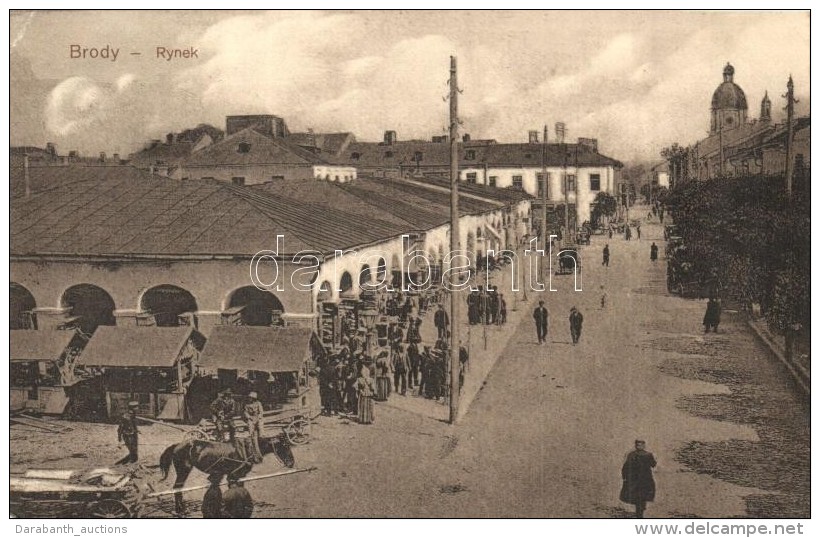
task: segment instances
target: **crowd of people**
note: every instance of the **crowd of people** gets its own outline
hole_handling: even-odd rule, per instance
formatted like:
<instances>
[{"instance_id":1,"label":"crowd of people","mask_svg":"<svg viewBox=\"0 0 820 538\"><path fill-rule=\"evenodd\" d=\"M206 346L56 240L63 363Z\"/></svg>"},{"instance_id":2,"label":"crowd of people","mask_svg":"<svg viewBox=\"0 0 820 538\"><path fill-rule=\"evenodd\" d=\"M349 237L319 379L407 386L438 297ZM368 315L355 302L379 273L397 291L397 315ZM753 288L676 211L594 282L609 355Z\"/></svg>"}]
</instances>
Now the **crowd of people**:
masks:
<instances>
[{"instance_id":1,"label":"crowd of people","mask_svg":"<svg viewBox=\"0 0 820 538\"><path fill-rule=\"evenodd\" d=\"M393 395L422 397L435 400L445 399L448 395L449 349L449 316L440 303L433 317L438 336L435 345L423 345L421 335L422 317L416 313L415 300L409 297L401 302L389 298L386 304L386 341L368 343L366 329L356 329L354 321L349 318L343 322L341 344L318 364L319 393L323 415L356 416L360 423L369 424L374 422L373 401L385 401ZM461 345L459 352L462 379L469 357L467 349Z\"/></svg>"},{"instance_id":2,"label":"crowd of people","mask_svg":"<svg viewBox=\"0 0 820 538\"><path fill-rule=\"evenodd\" d=\"M507 319L507 305L503 294L498 292L497 287L492 287L488 286L486 290L483 285L479 285L477 290L472 291L466 298L469 324L474 325L482 324L491 325L502 325L506 323Z\"/></svg>"}]
</instances>

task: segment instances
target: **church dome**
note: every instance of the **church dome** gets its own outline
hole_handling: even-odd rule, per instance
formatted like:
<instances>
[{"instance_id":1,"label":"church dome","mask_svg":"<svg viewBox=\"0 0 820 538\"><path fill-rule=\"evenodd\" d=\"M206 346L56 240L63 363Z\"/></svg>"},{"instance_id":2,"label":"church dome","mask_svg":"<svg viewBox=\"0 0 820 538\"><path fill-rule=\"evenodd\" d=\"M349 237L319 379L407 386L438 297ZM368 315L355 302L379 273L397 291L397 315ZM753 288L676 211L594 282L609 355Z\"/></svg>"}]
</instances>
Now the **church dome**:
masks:
<instances>
[{"instance_id":1,"label":"church dome","mask_svg":"<svg viewBox=\"0 0 820 538\"><path fill-rule=\"evenodd\" d=\"M718 86L713 95L711 108L714 110L723 109L736 109L747 110L748 108L745 94L741 88L733 82L734 69L728 62L723 71L724 82Z\"/></svg>"}]
</instances>

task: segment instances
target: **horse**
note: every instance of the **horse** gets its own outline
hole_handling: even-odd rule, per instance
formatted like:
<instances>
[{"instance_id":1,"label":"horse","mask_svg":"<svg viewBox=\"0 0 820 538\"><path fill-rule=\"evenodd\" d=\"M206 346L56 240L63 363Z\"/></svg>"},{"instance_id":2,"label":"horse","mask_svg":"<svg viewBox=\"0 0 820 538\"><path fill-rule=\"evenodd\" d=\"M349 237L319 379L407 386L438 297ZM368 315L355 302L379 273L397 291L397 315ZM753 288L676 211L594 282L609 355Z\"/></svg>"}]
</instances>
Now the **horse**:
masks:
<instances>
[{"instance_id":1,"label":"horse","mask_svg":"<svg viewBox=\"0 0 820 538\"><path fill-rule=\"evenodd\" d=\"M188 440L168 446L160 457L160 468L163 480L167 479L171 464L173 463L176 476L173 488L178 489L183 487L191 471L195 468L209 475L208 479L213 483L220 483L223 477L227 476L229 481L243 478L251 471L253 464L245 455L240 453L232 443L203 440ZM263 453L273 453L282 464L289 468L295 466L295 459L289 442L284 434L271 439L260 439L260 447ZM181 493L175 493L175 510L179 515L185 512Z\"/></svg>"}]
</instances>

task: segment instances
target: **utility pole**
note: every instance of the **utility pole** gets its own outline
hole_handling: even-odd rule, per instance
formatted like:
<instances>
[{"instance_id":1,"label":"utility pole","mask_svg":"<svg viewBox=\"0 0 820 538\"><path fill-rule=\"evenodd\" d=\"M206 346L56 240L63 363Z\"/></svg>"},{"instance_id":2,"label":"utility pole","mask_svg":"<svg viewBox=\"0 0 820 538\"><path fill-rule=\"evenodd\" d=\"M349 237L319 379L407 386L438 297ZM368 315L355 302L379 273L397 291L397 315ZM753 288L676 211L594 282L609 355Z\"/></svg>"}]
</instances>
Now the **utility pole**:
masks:
<instances>
[{"instance_id":1,"label":"utility pole","mask_svg":"<svg viewBox=\"0 0 820 538\"><path fill-rule=\"evenodd\" d=\"M564 246L570 242L568 238L569 236L569 182L567 172L567 155L566 144L562 144L563 162L564 197L565 205L564 209L565 217L565 221L564 234L562 234L562 242Z\"/></svg>"},{"instance_id":2,"label":"utility pole","mask_svg":"<svg viewBox=\"0 0 820 538\"><path fill-rule=\"evenodd\" d=\"M459 249L460 244L459 223L458 183L459 177L458 133L458 108L457 103L458 95L457 70L456 56L451 56L450 61L449 97L450 103L450 118L449 116L451 195L451 267L452 265L452 258ZM451 336L450 341L450 399L449 424L455 424L458 416L459 394L460 390L459 381L460 366L459 353L459 332L458 303L459 295L455 291L455 285L458 280L451 270L450 277L451 290L450 319Z\"/></svg>"},{"instance_id":3,"label":"utility pole","mask_svg":"<svg viewBox=\"0 0 820 538\"><path fill-rule=\"evenodd\" d=\"M787 110L787 128L786 151L786 172L785 183L787 201L791 203L792 195L793 169L793 140L794 128L793 123L794 105L797 101L794 98L794 86L791 74L787 83L787 94L783 96L787 99L786 112Z\"/></svg>"},{"instance_id":4,"label":"utility pole","mask_svg":"<svg viewBox=\"0 0 820 538\"><path fill-rule=\"evenodd\" d=\"M548 180L547 167L547 142L548 132L547 125L544 125L543 138L542 165L542 180L541 184L542 190L541 196L542 206L541 216L542 248L549 253L548 244L547 219ZM541 270L541 281L544 282L546 278L544 273L548 264L542 259Z\"/></svg>"}]
</instances>

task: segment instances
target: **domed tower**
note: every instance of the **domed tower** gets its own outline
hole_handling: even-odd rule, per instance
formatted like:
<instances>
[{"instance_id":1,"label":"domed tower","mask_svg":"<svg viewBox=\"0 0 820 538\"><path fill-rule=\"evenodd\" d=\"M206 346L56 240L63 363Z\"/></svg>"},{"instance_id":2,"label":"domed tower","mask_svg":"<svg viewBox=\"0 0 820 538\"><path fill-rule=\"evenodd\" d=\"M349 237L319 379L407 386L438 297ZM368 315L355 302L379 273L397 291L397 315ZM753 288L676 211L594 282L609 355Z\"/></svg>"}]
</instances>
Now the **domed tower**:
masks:
<instances>
[{"instance_id":1,"label":"domed tower","mask_svg":"<svg viewBox=\"0 0 820 538\"><path fill-rule=\"evenodd\" d=\"M768 97L768 93L766 92L761 102L760 119L761 122L771 122L771 102Z\"/></svg>"},{"instance_id":2,"label":"domed tower","mask_svg":"<svg viewBox=\"0 0 820 538\"><path fill-rule=\"evenodd\" d=\"M748 107L745 94L741 88L733 82L734 69L728 62L723 71L723 83L719 85L713 94L711 108L711 123L710 132L714 134L735 128L747 122Z\"/></svg>"}]
</instances>

